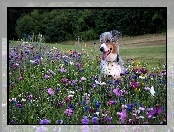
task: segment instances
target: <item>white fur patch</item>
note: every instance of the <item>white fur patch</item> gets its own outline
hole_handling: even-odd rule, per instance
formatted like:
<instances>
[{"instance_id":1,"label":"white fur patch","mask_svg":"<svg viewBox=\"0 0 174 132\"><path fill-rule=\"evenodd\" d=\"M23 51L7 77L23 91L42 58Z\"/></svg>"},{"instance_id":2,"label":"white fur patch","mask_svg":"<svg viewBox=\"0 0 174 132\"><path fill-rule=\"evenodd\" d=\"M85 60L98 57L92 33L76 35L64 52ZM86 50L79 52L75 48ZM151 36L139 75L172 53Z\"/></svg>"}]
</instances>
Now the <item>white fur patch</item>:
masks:
<instances>
[{"instance_id":1,"label":"white fur patch","mask_svg":"<svg viewBox=\"0 0 174 132\"><path fill-rule=\"evenodd\" d=\"M103 76L105 77L109 75L110 75L115 79L120 78L121 68L121 66L116 62L109 62L102 60L101 61L100 66L101 70L101 74L105 75Z\"/></svg>"},{"instance_id":2,"label":"white fur patch","mask_svg":"<svg viewBox=\"0 0 174 132\"><path fill-rule=\"evenodd\" d=\"M108 48L104 42L103 44L101 44L100 48L103 47L104 48L104 52L108 51Z\"/></svg>"}]
</instances>

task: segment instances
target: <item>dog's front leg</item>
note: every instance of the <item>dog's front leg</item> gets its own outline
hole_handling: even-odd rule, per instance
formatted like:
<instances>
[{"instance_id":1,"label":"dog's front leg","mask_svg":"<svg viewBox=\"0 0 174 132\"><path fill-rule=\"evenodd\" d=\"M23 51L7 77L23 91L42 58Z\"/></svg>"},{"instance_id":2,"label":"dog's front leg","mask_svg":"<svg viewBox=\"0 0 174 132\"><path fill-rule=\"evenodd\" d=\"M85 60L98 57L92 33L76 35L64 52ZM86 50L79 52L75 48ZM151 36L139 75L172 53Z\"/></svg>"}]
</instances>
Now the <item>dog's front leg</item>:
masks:
<instances>
[{"instance_id":1,"label":"dog's front leg","mask_svg":"<svg viewBox=\"0 0 174 132\"><path fill-rule=\"evenodd\" d=\"M105 79L104 74L101 73L99 76L99 81L104 82L104 77Z\"/></svg>"}]
</instances>

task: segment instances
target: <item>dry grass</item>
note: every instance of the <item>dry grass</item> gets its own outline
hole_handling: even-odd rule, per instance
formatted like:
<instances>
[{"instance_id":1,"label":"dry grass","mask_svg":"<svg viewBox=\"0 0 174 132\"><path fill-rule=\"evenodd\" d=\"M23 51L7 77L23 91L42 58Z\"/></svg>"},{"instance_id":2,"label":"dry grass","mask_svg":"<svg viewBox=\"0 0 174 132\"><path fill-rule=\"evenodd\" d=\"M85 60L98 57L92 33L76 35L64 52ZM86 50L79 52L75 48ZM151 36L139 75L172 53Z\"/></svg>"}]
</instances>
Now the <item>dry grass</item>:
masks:
<instances>
[{"instance_id":1,"label":"dry grass","mask_svg":"<svg viewBox=\"0 0 174 132\"><path fill-rule=\"evenodd\" d=\"M144 35L133 37L122 37L119 41L119 45L123 48L129 46L127 47L138 46L148 46L158 44L156 45L165 44L166 40L166 33L161 33L163 34L152 34ZM96 47L100 46L100 41L98 40L100 39L96 40L85 42L84 43L85 44L89 47L93 46L93 43L96 42ZM73 45L77 44L77 41L67 41L69 42L65 42L62 44ZM83 45L83 43L82 43L79 44Z\"/></svg>"}]
</instances>

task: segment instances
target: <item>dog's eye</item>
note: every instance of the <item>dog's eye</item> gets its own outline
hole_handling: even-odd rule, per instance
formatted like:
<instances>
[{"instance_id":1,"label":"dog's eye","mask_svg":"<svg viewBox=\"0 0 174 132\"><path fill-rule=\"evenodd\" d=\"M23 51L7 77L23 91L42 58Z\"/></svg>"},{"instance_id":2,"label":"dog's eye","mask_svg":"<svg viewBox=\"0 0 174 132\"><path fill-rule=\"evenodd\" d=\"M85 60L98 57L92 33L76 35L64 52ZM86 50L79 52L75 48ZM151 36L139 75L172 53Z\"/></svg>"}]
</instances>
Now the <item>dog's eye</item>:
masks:
<instances>
[{"instance_id":1,"label":"dog's eye","mask_svg":"<svg viewBox=\"0 0 174 132\"><path fill-rule=\"evenodd\" d=\"M112 50L112 48L109 49Z\"/></svg>"}]
</instances>

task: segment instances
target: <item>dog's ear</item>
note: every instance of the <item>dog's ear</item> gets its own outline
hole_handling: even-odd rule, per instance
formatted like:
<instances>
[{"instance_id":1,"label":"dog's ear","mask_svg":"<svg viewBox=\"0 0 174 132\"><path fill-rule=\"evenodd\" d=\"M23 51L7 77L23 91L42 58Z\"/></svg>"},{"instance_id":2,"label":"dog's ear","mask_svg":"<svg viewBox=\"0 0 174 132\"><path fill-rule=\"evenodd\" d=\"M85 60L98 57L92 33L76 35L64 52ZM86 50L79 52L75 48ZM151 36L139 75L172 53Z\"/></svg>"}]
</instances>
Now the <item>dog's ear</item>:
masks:
<instances>
[{"instance_id":1,"label":"dog's ear","mask_svg":"<svg viewBox=\"0 0 174 132\"><path fill-rule=\"evenodd\" d=\"M120 37L121 39L122 35L119 31L115 30L114 30L112 31L111 32L112 36L114 40L112 41L118 41Z\"/></svg>"}]
</instances>

